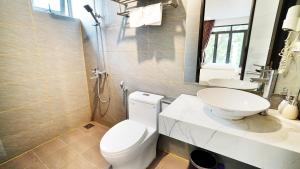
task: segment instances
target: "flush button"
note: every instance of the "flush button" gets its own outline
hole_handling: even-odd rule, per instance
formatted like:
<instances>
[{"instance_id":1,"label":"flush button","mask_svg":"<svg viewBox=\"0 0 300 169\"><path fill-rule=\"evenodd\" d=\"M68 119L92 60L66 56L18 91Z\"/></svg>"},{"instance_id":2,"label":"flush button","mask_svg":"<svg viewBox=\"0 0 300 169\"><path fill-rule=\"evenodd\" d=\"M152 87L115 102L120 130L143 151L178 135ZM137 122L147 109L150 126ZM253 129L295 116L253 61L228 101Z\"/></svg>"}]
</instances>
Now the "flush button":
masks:
<instances>
[{"instance_id":1,"label":"flush button","mask_svg":"<svg viewBox=\"0 0 300 169\"><path fill-rule=\"evenodd\" d=\"M144 93L141 95L148 96L150 95L148 93Z\"/></svg>"}]
</instances>

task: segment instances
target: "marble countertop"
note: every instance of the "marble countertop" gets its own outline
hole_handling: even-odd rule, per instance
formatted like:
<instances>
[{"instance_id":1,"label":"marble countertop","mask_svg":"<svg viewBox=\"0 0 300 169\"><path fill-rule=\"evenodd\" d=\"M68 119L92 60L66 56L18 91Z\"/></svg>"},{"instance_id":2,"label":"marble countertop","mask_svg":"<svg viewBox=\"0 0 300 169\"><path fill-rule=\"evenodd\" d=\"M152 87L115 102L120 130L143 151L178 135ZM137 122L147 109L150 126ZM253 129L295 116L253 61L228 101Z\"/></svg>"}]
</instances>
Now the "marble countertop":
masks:
<instances>
[{"instance_id":1,"label":"marble countertop","mask_svg":"<svg viewBox=\"0 0 300 169\"><path fill-rule=\"evenodd\" d=\"M222 119L216 116L210 112L197 96L181 95L159 115L159 132L162 134L182 141L223 155L249 164L260 168L281 169L300 169L300 121L293 121L282 118L275 110L269 110L267 116L256 115L248 117L244 119L235 121Z\"/></svg>"}]
</instances>

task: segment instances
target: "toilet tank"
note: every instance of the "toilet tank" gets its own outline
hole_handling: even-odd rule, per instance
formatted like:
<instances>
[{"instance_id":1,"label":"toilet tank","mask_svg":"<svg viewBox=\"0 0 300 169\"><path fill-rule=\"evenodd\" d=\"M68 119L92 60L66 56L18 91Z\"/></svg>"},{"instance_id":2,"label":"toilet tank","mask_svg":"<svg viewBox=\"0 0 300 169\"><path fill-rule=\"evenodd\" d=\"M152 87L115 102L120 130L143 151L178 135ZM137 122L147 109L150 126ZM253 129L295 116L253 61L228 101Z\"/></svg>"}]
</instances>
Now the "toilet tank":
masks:
<instances>
[{"instance_id":1,"label":"toilet tank","mask_svg":"<svg viewBox=\"0 0 300 169\"><path fill-rule=\"evenodd\" d=\"M129 119L132 120L139 122L145 125L154 129L157 129L158 121L158 115L160 111L160 100L164 97L162 96L145 92L137 91L130 94L129 97L128 104L129 102Z\"/></svg>"}]
</instances>

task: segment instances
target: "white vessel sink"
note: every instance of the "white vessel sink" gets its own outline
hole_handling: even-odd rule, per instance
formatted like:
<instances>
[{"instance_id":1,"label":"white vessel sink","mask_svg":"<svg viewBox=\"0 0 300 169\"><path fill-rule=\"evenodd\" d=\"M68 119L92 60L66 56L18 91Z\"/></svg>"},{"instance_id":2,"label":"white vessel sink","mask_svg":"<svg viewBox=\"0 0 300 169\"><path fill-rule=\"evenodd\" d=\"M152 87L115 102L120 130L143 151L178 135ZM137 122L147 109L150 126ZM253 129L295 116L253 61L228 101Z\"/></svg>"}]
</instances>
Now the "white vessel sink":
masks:
<instances>
[{"instance_id":1,"label":"white vessel sink","mask_svg":"<svg viewBox=\"0 0 300 169\"><path fill-rule=\"evenodd\" d=\"M207 88L198 91L197 96L207 105L211 112L220 117L227 119L237 120L249 116L262 112L266 110L270 107L270 102L267 100L257 95L247 92L233 89L223 88Z\"/></svg>"},{"instance_id":2,"label":"white vessel sink","mask_svg":"<svg viewBox=\"0 0 300 169\"><path fill-rule=\"evenodd\" d=\"M258 88L258 84L254 82L247 81L235 79L212 79L208 80L208 86L222 87L235 89L248 90L253 90Z\"/></svg>"}]
</instances>

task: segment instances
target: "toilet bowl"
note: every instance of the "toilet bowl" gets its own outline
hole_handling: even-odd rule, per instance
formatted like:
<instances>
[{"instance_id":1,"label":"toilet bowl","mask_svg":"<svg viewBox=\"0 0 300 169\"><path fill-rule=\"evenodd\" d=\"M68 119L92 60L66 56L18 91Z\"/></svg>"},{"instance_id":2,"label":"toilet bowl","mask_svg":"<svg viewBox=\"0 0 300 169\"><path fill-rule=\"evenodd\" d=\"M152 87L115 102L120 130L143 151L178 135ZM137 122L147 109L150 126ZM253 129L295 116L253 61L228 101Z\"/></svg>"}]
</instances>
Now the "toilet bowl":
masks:
<instances>
[{"instance_id":1,"label":"toilet bowl","mask_svg":"<svg viewBox=\"0 0 300 169\"><path fill-rule=\"evenodd\" d=\"M129 119L118 123L105 133L100 142L100 148L102 156L112 165L113 169L146 169L149 165L154 159L156 155L156 148L158 137L157 125L158 113L160 110L160 100L164 97L157 95L141 92L133 92L129 97Z\"/></svg>"},{"instance_id":2,"label":"toilet bowl","mask_svg":"<svg viewBox=\"0 0 300 169\"><path fill-rule=\"evenodd\" d=\"M104 136L100 143L101 152L103 156L109 163L113 165L113 169L142 169L147 167L152 161L156 155L156 145L158 134L155 130L151 128L147 128L144 125L134 121L126 120L121 122L116 125L108 132Z\"/></svg>"}]
</instances>

